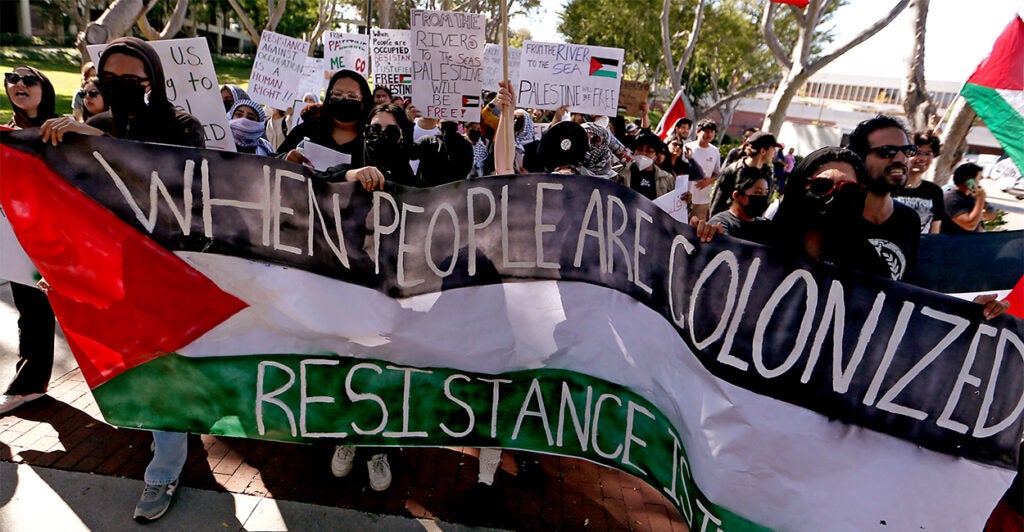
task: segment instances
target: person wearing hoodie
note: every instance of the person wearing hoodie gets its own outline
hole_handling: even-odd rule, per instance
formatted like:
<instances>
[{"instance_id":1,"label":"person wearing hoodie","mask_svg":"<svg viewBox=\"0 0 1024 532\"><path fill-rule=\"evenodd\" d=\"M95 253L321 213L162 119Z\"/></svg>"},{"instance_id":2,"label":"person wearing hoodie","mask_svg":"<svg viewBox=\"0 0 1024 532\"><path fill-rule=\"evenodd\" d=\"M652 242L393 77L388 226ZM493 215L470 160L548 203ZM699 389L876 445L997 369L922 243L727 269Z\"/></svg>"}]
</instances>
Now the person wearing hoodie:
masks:
<instances>
[{"instance_id":1,"label":"person wearing hoodie","mask_svg":"<svg viewBox=\"0 0 1024 532\"><path fill-rule=\"evenodd\" d=\"M275 151L266 138L264 138L266 117L265 113L259 104L251 100L237 100L228 113L229 125L234 139L237 152L265 156L275 156Z\"/></svg>"},{"instance_id":2,"label":"person wearing hoodie","mask_svg":"<svg viewBox=\"0 0 1024 532\"><path fill-rule=\"evenodd\" d=\"M10 286L15 305L19 313L18 325L19 331L18 359L14 377L0 397L0 415L10 411L26 403L43 396L47 390L52 369L54 353L55 318L46 295L39 288L11 282ZM55 117L55 92L53 86L43 73L26 65L20 65L5 75L5 89L15 114L5 127L17 129L38 127Z\"/></svg>"},{"instance_id":3,"label":"person wearing hoodie","mask_svg":"<svg viewBox=\"0 0 1024 532\"><path fill-rule=\"evenodd\" d=\"M206 147L201 124L193 115L176 109L167 98L164 72L157 52L146 41L133 37L123 37L112 41L104 48L98 64L100 89L111 109L92 118L84 125L69 117L56 118L46 121L41 128L42 140L57 145L67 133L102 135L137 141L200 148ZM179 476L187 457L187 434L154 431L154 455L144 474L145 488L134 510L134 520L141 522L150 522L160 518L168 509L178 485Z\"/></svg>"}]
</instances>

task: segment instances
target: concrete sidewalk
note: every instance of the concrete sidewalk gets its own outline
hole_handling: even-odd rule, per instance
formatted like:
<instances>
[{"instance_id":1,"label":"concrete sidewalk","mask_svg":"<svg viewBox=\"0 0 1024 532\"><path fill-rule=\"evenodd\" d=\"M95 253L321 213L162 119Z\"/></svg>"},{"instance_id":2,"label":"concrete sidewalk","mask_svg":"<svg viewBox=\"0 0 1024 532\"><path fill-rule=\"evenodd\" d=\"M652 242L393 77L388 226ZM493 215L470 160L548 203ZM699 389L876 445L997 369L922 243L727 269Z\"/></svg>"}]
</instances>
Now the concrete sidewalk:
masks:
<instances>
[{"instance_id":1,"label":"concrete sidewalk","mask_svg":"<svg viewBox=\"0 0 1024 532\"><path fill-rule=\"evenodd\" d=\"M358 452L352 474L340 480L329 473L332 445L304 445L202 435L189 435L189 457L183 470L179 491L169 512L147 529L200 530L456 530L483 529L534 530L688 530L679 514L658 491L628 474L580 460L522 452L505 453L493 487L477 484L477 449L465 448L394 448L387 451L394 478L391 488L379 493L369 489L366 462L371 457L367 449ZM48 395L0 417L0 531L47 530L123 530L140 528L130 519L141 489L144 470L152 455L150 432L114 427L106 424L63 339L59 337L54 371ZM0 286L0 384L11 378L17 357L17 316L6 283Z\"/></svg>"}]
</instances>

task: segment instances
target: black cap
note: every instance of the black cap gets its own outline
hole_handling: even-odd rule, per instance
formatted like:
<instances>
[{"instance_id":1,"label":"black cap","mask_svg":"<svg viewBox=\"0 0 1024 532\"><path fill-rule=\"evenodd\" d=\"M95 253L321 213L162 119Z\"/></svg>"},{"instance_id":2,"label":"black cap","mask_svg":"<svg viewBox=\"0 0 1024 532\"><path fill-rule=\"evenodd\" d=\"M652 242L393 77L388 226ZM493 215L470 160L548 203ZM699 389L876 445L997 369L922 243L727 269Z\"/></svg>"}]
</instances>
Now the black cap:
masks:
<instances>
[{"instance_id":1,"label":"black cap","mask_svg":"<svg viewBox=\"0 0 1024 532\"><path fill-rule=\"evenodd\" d=\"M757 150L770 148L773 147L783 147L778 142L775 136L770 133L763 131L759 131L752 134L747 140L747 144Z\"/></svg>"},{"instance_id":2,"label":"black cap","mask_svg":"<svg viewBox=\"0 0 1024 532\"><path fill-rule=\"evenodd\" d=\"M539 151L540 158L546 170L550 171L563 166L581 166L589 145L588 135L582 126L572 121L564 121L550 127L540 140Z\"/></svg>"},{"instance_id":3,"label":"black cap","mask_svg":"<svg viewBox=\"0 0 1024 532\"><path fill-rule=\"evenodd\" d=\"M634 142L634 150L641 146L651 146L657 151L663 151L666 147L664 143L658 135L646 129L644 129L636 135Z\"/></svg>"}]
</instances>

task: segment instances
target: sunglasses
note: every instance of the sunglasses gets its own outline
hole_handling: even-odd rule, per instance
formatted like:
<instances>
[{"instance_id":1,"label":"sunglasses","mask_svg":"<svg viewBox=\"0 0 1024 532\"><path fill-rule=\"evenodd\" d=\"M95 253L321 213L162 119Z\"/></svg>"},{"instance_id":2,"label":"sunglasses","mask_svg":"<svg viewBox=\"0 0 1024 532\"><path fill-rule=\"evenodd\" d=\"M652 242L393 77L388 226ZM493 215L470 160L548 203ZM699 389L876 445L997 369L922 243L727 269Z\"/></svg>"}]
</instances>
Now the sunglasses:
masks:
<instances>
[{"instance_id":1,"label":"sunglasses","mask_svg":"<svg viewBox=\"0 0 1024 532\"><path fill-rule=\"evenodd\" d=\"M891 159L895 157L897 153L902 152L907 158L912 157L918 153L918 146L911 144L909 145L900 146L890 145L885 145L872 148L868 151L876 153L880 157L886 159Z\"/></svg>"},{"instance_id":2,"label":"sunglasses","mask_svg":"<svg viewBox=\"0 0 1024 532\"><path fill-rule=\"evenodd\" d=\"M92 90L88 91L85 91L84 95L88 98L96 98L100 96L100 91L96 90Z\"/></svg>"},{"instance_id":3,"label":"sunglasses","mask_svg":"<svg viewBox=\"0 0 1024 532\"><path fill-rule=\"evenodd\" d=\"M806 189L812 194L820 198L826 198L846 188L852 187L857 190L863 190L866 188L859 183L854 181L834 181L828 178L813 178L807 184Z\"/></svg>"},{"instance_id":4,"label":"sunglasses","mask_svg":"<svg viewBox=\"0 0 1024 532\"><path fill-rule=\"evenodd\" d=\"M381 126L380 124L371 124L366 126L365 135L368 140L385 139L397 142L401 140L402 136L401 129L396 125Z\"/></svg>"},{"instance_id":5,"label":"sunglasses","mask_svg":"<svg viewBox=\"0 0 1024 532\"><path fill-rule=\"evenodd\" d=\"M101 87L105 86L109 86L117 84L134 85L138 86L149 82L149 78L142 77L128 74L124 75L117 75L108 73L104 73L99 76L99 83Z\"/></svg>"},{"instance_id":6,"label":"sunglasses","mask_svg":"<svg viewBox=\"0 0 1024 532\"><path fill-rule=\"evenodd\" d=\"M9 85L14 85L21 81L26 87L32 87L40 84L42 80L40 77L32 74L20 75L14 72L5 73L5 82Z\"/></svg>"}]
</instances>

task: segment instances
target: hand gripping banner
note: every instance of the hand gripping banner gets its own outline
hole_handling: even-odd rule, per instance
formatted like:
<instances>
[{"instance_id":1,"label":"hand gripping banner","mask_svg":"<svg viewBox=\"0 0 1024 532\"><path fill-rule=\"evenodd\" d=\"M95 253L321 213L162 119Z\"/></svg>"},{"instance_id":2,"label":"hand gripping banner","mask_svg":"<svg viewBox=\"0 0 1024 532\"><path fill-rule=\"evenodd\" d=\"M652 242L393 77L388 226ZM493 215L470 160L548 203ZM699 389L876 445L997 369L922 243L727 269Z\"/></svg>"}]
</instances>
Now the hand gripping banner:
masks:
<instances>
[{"instance_id":1,"label":"hand gripping banner","mask_svg":"<svg viewBox=\"0 0 1024 532\"><path fill-rule=\"evenodd\" d=\"M809 530L870 528L884 520L892 529L979 529L1013 477L1024 420L1024 321L1009 316L983 321L979 305L922 289L790 258L771 249L722 236L707 244L644 198L607 180L536 174L463 181L430 189L393 187L370 193L351 184L327 184L293 163L239 154L142 144L101 137L73 137L59 147L43 146L34 130L1 133L3 170L0 201L18 239L52 289L48 296L105 418L115 425L287 441L394 446L493 446L584 458L635 475L660 490L693 528Z\"/></svg>"}]
</instances>

